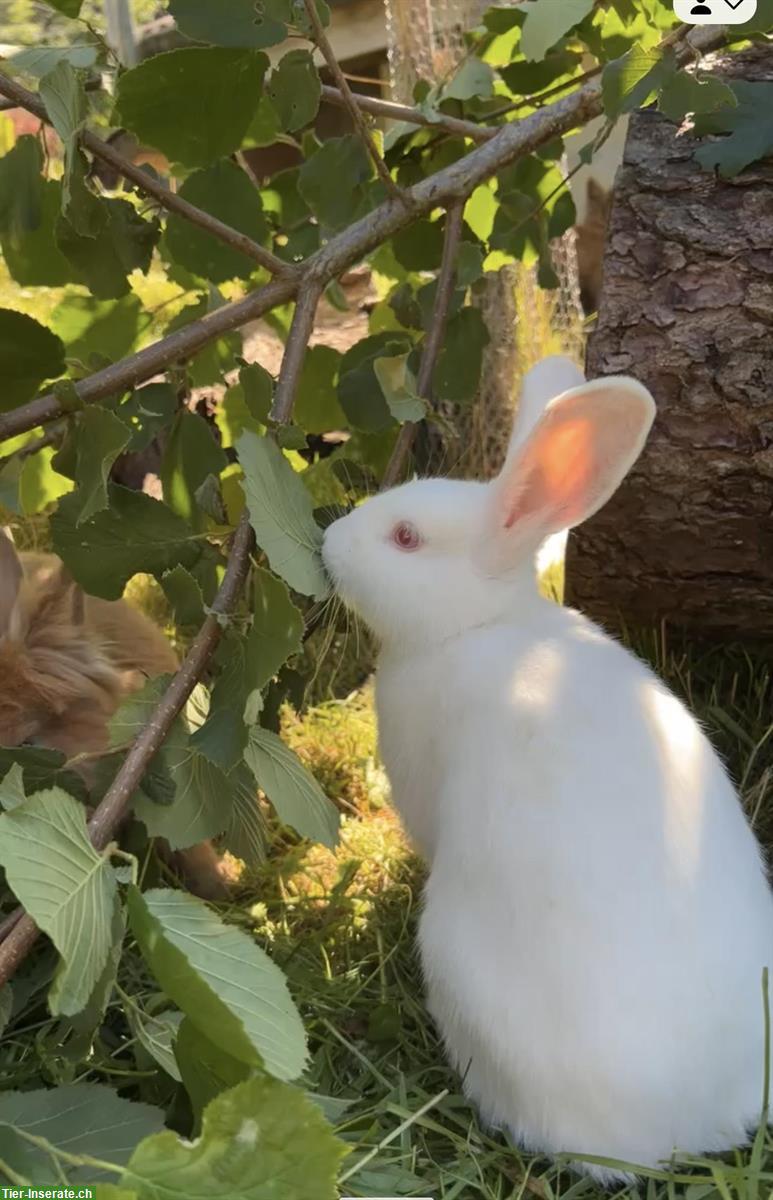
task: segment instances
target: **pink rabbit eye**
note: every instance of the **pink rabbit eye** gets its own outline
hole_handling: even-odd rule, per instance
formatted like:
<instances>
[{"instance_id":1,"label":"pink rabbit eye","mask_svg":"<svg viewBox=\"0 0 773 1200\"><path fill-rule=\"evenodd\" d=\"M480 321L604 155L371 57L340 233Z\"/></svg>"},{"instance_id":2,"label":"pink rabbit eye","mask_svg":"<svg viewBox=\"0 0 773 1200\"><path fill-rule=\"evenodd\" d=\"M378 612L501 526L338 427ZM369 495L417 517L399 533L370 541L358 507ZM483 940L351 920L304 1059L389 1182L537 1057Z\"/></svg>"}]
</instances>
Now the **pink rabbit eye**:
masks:
<instances>
[{"instance_id":1,"label":"pink rabbit eye","mask_svg":"<svg viewBox=\"0 0 773 1200\"><path fill-rule=\"evenodd\" d=\"M400 549L406 551L412 551L419 547L421 540L418 529L411 522L401 522L393 529L391 537L394 544Z\"/></svg>"}]
</instances>

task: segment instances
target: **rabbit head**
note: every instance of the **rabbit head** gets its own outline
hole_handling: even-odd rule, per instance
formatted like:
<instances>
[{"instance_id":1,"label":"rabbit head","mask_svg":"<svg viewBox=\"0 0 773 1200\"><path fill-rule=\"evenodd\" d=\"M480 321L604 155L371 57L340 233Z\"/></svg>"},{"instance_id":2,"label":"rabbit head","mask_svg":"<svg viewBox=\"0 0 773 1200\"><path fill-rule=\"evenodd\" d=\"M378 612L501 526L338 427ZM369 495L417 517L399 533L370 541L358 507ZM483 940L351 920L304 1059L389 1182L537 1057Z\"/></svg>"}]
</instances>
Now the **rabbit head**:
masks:
<instances>
[{"instance_id":1,"label":"rabbit head","mask_svg":"<svg viewBox=\"0 0 773 1200\"><path fill-rule=\"evenodd\" d=\"M26 572L10 539L0 532L0 746L32 744L63 750L66 754L102 749L107 740L107 720L117 705L123 686L122 676L84 629L84 596L55 559L34 559L37 569Z\"/></svg>"},{"instance_id":2,"label":"rabbit head","mask_svg":"<svg viewBox=\"0 0 773 1200\"><path fill-rule=\"evenodd\" d=\"M506 462L498 478L487 484L439 479L415 480L369 500L327 528L322 555L339 593L386 644L404 646L436 643L470 628L512 619L520 606L537 597L534 562L536 552L547 536L580 524L603 506L620 484L642 450L656 410L647 389L630 378L608 378L571 388L542 405L552 375L547 373L528 416L516 424Z\"/></svg>"}]
</instances>

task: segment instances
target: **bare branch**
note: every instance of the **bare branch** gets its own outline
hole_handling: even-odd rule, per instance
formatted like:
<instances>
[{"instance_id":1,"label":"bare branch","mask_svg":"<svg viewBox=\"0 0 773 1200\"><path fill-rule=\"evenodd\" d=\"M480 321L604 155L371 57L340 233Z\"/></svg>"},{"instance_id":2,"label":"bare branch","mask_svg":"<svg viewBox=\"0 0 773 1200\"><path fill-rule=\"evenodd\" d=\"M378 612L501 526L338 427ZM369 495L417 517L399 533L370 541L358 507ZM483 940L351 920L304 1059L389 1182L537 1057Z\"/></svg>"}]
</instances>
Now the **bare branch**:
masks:
<instances>
[{"instance_id":1,"label":"bare branch","mask_svg":"<svg viewBox=\"0 0 773 1200\"><path fill-rule=\"evenodd\" d=\"M302 276L305 287L314 281L323 287L417 217L470 195L474 189L510 163L530 153L552 139L590 121L603 111L600 82L594 79L580 89L519 121L504 125L496 135L454 163L406 190L412 210L391 199L333 238L301 265L300 274L284 275L243 299L226 305L117 364L95 373L75 386L83 403L95 401L123 391L165 370L172 363L186 359L215 338L235 329L294 297ZM51 392L11 412L0 415L0 441L63 415L60 402ZM677 59L683 63L724 43L726 29L706 26L692 34L689 41L677 49Z\"/></svg>"},{"instance_id":2,"label":"bare branch","mask_svg":"<svg viewBox=\"0 0 773 1200\"><path fill-rule=\"evenodd\" d=\"M373 115L393 120L444 131L448 133L465 137L477 143L483 143L493 137L500 130L498 126L479 125L474 122L454 117L440 112L430 118L416 108L357 93L350 93L358 108ZM341 107L348 107L345 97L338 88L327 85L322 85L322 98Z\"/></svg>"},{"instance_id":3,"label":"bare branch","mask_svg":"<svg viewBox=\"0 0 773 1200\"><path fill-rule=\"evenodd\" d=\"M249 237L195 206L173 192L162 182L131 162L92 132L85 130L80 134L80 143L96 157L107 163L144 193L152 197L166 210L177 214L259 264L275 275L291 274L295 268L283 261ZM13 106L23 108L45 122L51 124L45 107L39 97L0 71L0 93L13 102Z\"/></svg>"},{"instance_id":4,"label":"bare branch","mask_svg":"<svg viewBox=\"0 0 773 1200\"><path fill-rule=\"evenodd\" d=\"M272 419L281 423L287 423L291 417L292 407L309 340L313 329L316 312L324 285L312 279L308 284L302 288L299 294L285 350L271 414Z\"/></svg>"},{"instance_id":5,"label":"bare branch","mask_svg":"<svg viewBox=\"0 0 773 1200\"><path fill-rule=\"evenodd\" d=\"M317 11L316 0L303 0L311 24L315 43L322 54L340 93L343 104L347 109L360 136L389 195L396 199L409 210L410 204L408 197L393 179L376 145L361 109L357 103L346 78L334 54Z\"/></svg>"},{"instance_id":6,"label":"bare branch","mask_svg":"<svg viewBox=\"0 0 773 1200\"><path fill-rule=\"evenodd\" d=\"M174 722L200 678L222 635L220 619L232 612L238 600L247 574L253 542L253 533L245 510L235 533L226 571L209 615L202 625L184 661L127 755L113 782L88 823L89 837L98 851L107 847L127 814L130 802L152 757L163 744ZM38 938L40 931L29 915L15 912L6 919L0 929L5 935L0 941L0 987L11 978Z\"/></svg>"},{"instance_id":7,"label":"bare branch","mask_svg":"<svg viewBox=\"0 0 773 1200\"><path fill-rule=\"evenodd\" d=\"M459 201L447 210L443 250L432 321L424 343L417 381L418 395L428 402L432 400L432 378L445 333L456 280L456 260L463 227L464 204ZM406 422L400 431L382 481L382 488L392 487L399 479L413 443L417 427L416 423Z\"/></svg>"}]
</instances>

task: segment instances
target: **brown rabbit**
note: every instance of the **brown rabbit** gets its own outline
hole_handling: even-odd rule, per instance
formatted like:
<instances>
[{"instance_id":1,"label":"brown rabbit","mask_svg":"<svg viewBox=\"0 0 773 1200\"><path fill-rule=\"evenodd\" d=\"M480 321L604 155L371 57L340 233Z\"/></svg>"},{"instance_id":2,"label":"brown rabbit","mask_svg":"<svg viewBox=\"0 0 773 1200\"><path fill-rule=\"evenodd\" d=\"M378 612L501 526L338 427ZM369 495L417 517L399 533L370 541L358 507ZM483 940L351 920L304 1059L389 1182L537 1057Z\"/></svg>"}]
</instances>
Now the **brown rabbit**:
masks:
<instances>
[{"instance_id":1,"label":"brown rabbit","mask_svg":"<svg viewBox=\"0 0 773 1200\"><path fill-rule=\"evenodd\" d=\"M9 537L0 532L0 746L32 744L60 750L70 758L107 749L109 742L109 720L125 696L141 687L146 678L176 671L178 665L174 650L159 629L146 617L121 600L112 602L85 595L72 581L62 563L52 554L18 553ZM212 844L203 843L172 855L174 863L192 890L206 898L223 898L229 893ZM90 765L87 759L72 764L88 782Z\"/></svg>"}]
</instances>

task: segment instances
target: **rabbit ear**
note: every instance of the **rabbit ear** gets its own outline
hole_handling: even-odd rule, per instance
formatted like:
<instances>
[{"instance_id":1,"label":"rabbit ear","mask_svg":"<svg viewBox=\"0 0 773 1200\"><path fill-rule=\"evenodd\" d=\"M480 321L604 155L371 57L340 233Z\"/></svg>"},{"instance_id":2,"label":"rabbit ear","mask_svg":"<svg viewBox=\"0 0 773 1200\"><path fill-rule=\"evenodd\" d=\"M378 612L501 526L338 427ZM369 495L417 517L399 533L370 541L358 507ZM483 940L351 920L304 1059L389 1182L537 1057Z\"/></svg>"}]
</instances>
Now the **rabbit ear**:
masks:
<instances>
[{"instance_id":1,"label":"rabbit ear","mask_svg":"<svg viewBox=\"0 0 773 1200\"><path fill-rule=\"evenodd\" d=\"M11 538L4 529L0 533L0 635L4 635L9 631L12 616L16 607L23 575L21 564Z\"/></svg>"},{"instance_id":2,"label":"rabbit ear","mask_svg":"<svg viewBox=\"0 0 773 1200\"><path fill-rule=\"evenodd\" d=\"M655 415L655 403L646 388L629 378L607 378L577 387L552 400L526 440L514 446L500 477L493 483L493 516L497 540L506 547L506 559L511 562L516 552L535 548L548 535L577 525L593 515L610 498L640 454Z\"/></svg>"},{"instance_id":3,"label":"rabbit ear","mask_svg":"<svg viewBox=\"0 0 773 1200\"><path fill-rule=\"evenodd\" d=\"M512 455L527 439L544 413L550 401L567 391L585 384L585 376L578 366L566 356L553 355L542 359L525 374L522 381L516 416L509 446L508 456Z\"/></svg>"}]
</instances>

